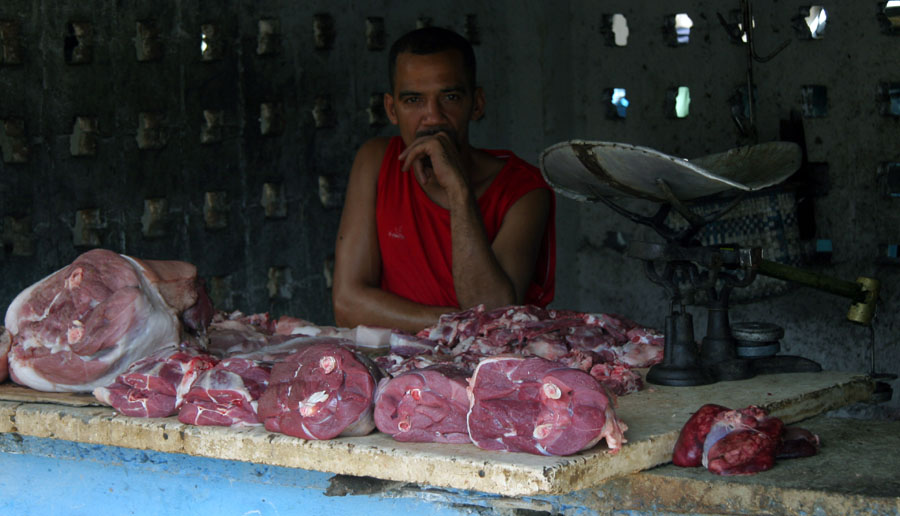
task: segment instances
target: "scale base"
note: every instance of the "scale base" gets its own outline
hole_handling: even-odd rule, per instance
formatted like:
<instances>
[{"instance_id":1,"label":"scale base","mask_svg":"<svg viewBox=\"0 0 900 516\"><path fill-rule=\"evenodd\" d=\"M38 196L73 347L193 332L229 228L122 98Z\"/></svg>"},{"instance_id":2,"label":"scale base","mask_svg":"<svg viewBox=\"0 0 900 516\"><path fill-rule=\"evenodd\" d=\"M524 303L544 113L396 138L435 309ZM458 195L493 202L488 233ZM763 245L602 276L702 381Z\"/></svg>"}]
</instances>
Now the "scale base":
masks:
<instances>
[{"instance_id":1,"label":"scale base","mask_svg":"<svg viewBox=\"0 0 900 516\"><path fill-rule=\"evenodd\" d=\"M682 368L682 367L667 366L664 364L658 364L651 367L646 378L648 382L659 385L674 386L693 386L710 384L715 381L702 369L695 367Z\"/></svg>"},{"instance_id":2,"label":"scale base","mask_svg":"<svg viewBox=\"0 0 900 516\"><path fill-rule=\"evenodd\" d=\"M758 374L751 360L740 358L734 358L721 361L707 366L707 373L717 381L732 381L752 378Z\"/></svg>"},{"instance_id":3,"label":"scale base","mask_svg":"<svg viewBox=\"0 0 900 516\"><path fill-rule=\"evenodd\" d=\"M757 374L773 374L803 372L818 372L822 371L821 365L814 361L803 357L791 355L775 355L777 356L763 357L752 359L753 367Z\"/></svg>"}]
</instances>

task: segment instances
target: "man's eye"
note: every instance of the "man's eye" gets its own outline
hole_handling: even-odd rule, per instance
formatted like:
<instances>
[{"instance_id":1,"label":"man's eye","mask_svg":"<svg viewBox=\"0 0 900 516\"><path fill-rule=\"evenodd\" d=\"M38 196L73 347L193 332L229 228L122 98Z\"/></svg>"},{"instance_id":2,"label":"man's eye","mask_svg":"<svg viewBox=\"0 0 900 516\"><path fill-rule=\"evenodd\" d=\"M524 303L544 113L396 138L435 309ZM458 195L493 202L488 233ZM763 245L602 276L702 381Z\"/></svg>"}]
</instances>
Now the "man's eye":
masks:
<instances>
[{"instance_id":1,"label":"man's eye","mask_svg":"<svg viewBox=\"0 0 900 516\"><path fill-rule=\"evenodd\" d=\"M420 98L418 97L406 97L403 99L404 103L410 104L414 103L419 102Z\"/></svg>"},{"instance_id":2,"label":"man's eye","mask_svg":"<svg viewBox=\"0 0 900 516\"><path fill-rule=\"evenodd\" d=\"M457 101L460 99L460 95L456 94L448 94L446 97L447 100L452 101Z\"/></svg>"}]
</instances>

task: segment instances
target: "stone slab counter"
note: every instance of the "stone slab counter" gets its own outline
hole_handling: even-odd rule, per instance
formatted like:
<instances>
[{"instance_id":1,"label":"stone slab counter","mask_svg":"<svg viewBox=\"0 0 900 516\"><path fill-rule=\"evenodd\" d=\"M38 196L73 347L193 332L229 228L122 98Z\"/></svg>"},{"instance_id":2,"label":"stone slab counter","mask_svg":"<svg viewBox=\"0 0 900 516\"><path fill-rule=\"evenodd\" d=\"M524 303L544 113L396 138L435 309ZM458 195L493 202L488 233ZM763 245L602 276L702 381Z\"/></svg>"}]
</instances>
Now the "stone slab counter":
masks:
<instances>
[{"instance_id":1,"label":"stone slab counter","mask_svg":"<svg viewBox=\"0 0 900 516\"><path fill-rule=\"evenodd\" d=\"M381 433L323 441L308 441L270 432L260 428L200 427L181 424L176 418L144 419L122 416L105 406L76 406L45 401L35 403L20 399L0 402L0 431L21 435L232 460L413 483L514 496L569 493L595 487L612 478L642 471L670 462L673 445L684 422L704 403L717 403L737 409L755 403L790 424L869 398L874 386L865 375L837 372L765 375L746 380L693 387L650 386L643 391L620 398L617 412L630 428L625 434L628 441L618 453L610 453L603 442L591 450L567 457L546 457L527 454L490 452L468 445L400 443Z\"/></svg>"}]
</instances>

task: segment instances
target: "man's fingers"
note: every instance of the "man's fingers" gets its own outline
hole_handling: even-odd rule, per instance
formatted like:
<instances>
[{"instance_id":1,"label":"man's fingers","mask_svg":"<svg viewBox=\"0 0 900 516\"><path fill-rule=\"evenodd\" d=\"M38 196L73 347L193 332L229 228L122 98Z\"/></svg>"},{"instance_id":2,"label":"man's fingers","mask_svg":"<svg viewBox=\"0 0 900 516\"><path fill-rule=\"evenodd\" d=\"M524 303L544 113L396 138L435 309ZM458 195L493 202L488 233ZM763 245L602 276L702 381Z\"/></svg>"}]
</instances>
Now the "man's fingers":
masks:
<instances>
[{"instance_id":1,"label":"man's fingers","mask_svg":"<svg viewBox=\"0 0 900 516\"><path fill-rule=\"evenodd\" d=\"M431 172L422 165L421 160L418 160L413 163L413 171L418 182L423 188L427 184L431 176Z\"/></svg>"}]
</instances>

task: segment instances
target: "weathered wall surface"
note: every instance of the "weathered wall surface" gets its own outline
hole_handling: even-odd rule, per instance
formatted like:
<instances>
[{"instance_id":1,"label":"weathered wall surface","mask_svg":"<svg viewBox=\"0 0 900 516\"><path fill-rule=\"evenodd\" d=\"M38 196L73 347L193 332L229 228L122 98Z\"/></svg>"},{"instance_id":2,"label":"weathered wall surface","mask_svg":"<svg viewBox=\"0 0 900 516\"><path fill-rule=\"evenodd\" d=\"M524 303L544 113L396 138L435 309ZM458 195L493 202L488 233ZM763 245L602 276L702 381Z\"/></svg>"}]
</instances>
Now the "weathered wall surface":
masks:
<instances>
[{"instance_id":1,"label":"weathered wall surface","mask_svg":"<svg viewBox=\"0 0 900 516\"><path fill-rule=\"evenodd\" d=\"M732 40L720 21L737 23L740 4L691 0L676 6L694 22L688 44L674 46L666 26L676 9L666 2L605 1L446 2L442 3L241 1L223 4L198 0L128 3L7 0L0 5L0 165L0 310L22 289L96 245L146 258L187 260L197 265L219 308L297 315L326 325L332 322L327 274L347 175L356 147L368 137L392 133L376 106L385 87L387 45L420 22L450 27L473 39L488 100L487 117L473 128L473 141L482 146L511 149L535 164L546 146L573 138L627 142L690 158L746 144L784 138L785 120L801 124L809 163L796 190L812 217L802 224L799 248L814 248L817 240L832 241L831 262L805 264L819 272L851 281L861 274L882 280L882 300L875 328L879 370L900 362L898 299L900 270L884 249L900 242L898 200L887 196L881 164L899 160L900 119L882 114L881 85L900 82L897 65L898 36L883 33L877 16L884 3L830 2L824 38L813 40L794 28L804 2L754 1L756 51L765 57L786 40L791 44L767 62L754 64L756 137L741 130L732 117L732 100L747 78L747 47ZM639 261L625 256L624 247L631 240L659 241L661 237L602 206L559 199L559 307L623 313L648 325L661 326L669 304L662 290L647 279ZM786 327L783 349L841 370L868 370L868 331L844 320L848 300L803 287L732 308L732 320L765 320ZM687 118L673 118L666 106L667 90L688 85L692 100ZM803 87L815 85L827 88L826 113L804 114ZM625 119L610 118L607 89L625 87L630 104ZM613 45L607 17L624 14L630 31L626 46ZM705 333L705 309L692 307L698 339ZM200 51L204 32L208 51Z\"/></svg>"}]
</instances>

